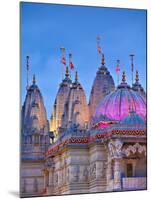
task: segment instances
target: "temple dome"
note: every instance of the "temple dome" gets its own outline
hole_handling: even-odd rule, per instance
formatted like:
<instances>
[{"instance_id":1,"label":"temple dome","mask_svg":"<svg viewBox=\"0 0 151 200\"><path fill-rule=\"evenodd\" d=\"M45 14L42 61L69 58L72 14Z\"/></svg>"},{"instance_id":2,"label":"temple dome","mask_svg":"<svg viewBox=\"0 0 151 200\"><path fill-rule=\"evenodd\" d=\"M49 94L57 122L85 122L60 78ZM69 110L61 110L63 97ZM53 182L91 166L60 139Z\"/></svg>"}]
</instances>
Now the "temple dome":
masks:
<instances>
[{"instance_id":1,"label":"temple dome","mask_svg":"<svg viewBox=\"0 0 151 200\"><path fill-rule=\"evenodd\" d=\"M82 86L78 80L78 76L76 71L76 73L75 82L73 83L69 93L65 107L64 113L62 119L63 127L66 128L71 126L71 124L76 124L80 126L78 127L82 129L85 128L87 126L89 117L88 114L88 108L86 100L86 96L84 90Z\"/></svg>"},{"instance_id":2,"label":"temple dome","mask_svg":"<svg viewBox=\"0 0 151 200\"><path fill-rule=\"evenodd\" d=\"M44 105L43 98L39 89L37 85L36 86L35 75L33 78L33 83L27 90L25 101L22 108L22 128L23 134L27 135L31 135L32 133L47 134L49 130L49 124L46 115L46 110Z\"/></svg>"},{"instance_id":3,"label":"temple dome","mask_svg":"<svg viewBox=\"0 0 151 200\"><path fill-rule=\"evenodd\" d=\"M111 92L115 90L115 86L114 81L110 73L106 67L105 65L104 58L104 53L102 56L102 65L98 70L96 74L96 76L94 80L90 96L89 107L90 112L90 116L91 118L94 114L97 107L100 102L104 97L105 96Z\"/></svg>"},{"instance_id":4,"label":"temple dome","mask_svg":"<svg viewBox=\"0 0 151 200\"><path fill-rule=\"evenodd\" d=\"M131 110L129 113L128 117L127 115L123 120L121 120L120 124L129 125L140 125L138 126L142 125L145 125L145 122L142 117L141 118L138 114L137 115L135 111Z\"/></svg>"},{"instance_id":5,"label":"temple dome","mask_svg":"<svg viewBox=\"0 0 151 200\"><path fill-rule=\"evenodd\" d=\"M132 108L134 109L136 113L144 119L146 119L146 102L144 98L137 92L133 91L130 87L125 81L125 73L123 73L123 77L122 82L115 91L104 97L104 98L100 103L96 110L95 115L94 113L94 118L99 120L101 114L102 115L107 115L105 116L112 120L121 120L126 117L129 113L129 109Z\"/></svg>"},{"instance_id":6,"label":"temple dome","mask_svg":"<svg viewBox=\"0 0 151 200\"><path fill-rule=\"evenodd\" d=\"M62 116L64 112L65 103L66 103L68 95L69 95L69 92L72 85L72 81L69 74L69 70L67 66L66 69L65 77L60 84L60 86L57 93L55 101L53 108L53 110L50 120L50 130L54 132L55 133L55 137L57 137L58 132L58 128L61 127L62 124L61 123Z\"/></svg>"}]
</instances>

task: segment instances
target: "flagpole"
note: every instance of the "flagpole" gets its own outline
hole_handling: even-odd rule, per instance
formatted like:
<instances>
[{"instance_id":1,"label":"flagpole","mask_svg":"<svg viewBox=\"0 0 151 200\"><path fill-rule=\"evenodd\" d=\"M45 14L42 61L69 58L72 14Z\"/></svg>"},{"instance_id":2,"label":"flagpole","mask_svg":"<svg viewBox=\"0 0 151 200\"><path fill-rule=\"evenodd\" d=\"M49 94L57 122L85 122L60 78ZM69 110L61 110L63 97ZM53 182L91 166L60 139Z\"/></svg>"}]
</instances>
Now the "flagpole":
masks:
<instances>
[{"instance_id":1,"label":"flagpole","mask_svg":"<svg viewBox=\"0 0 151 200\"><path fill-rule=\"evenodd\" d=\"M62 68L61 66L62 70L62 81L64 78L64 68L63 59L65 55L65 48L63 47L60 48L61 52L61 64Z\"/></svg>"},{"instance_id":2,"label":"flagpole","mask_svg":"<svg viewBox=\"0 0 151 200\"><path fill-rule=\"evenodd\" d=\"M132 78L132 86L133 84L133 76L134 66L133 62L134 54L132 54L130 55L131 61L131 66Z\"/></svg>"},{"instance_id":3,"label":"flagpole","mask_svg":"<svg viewBox=\"0 0 151 200\"><path fill-rule=\"evenodd\" d=\"M120 60L117 60L117 87L119 84L119 77L120 67L119 69Z\"/></svg>"},{"instance_id":4,"label":"flagpole","mask_svg":"<svg viewBox=\"0 0 151 200\"><path fill-rule=\"evenodd\" d=\"M96 39L97 41L97 49L98 55L97 53L98 57L98 64L100 68L101 55L101 51L100 40L101 40L99 34Z\"/></svg>"},{"instance_id":5,"label":"flagpole","mask_svg":"<svg viewBox=\"0 0 151 200\"><path fill-rule=\"evenodd\" d=\"M28 90L29 86L29 56L26 56L26 70L27 78L26 76L27 80L26 79L27 82L26 90Z\"/></svg>"},{"instance_id":6,"label":"flagpole","mask_svg":"<svg viewBox=\"0 0 151 200\"><path fill-rule=\"evenodd\" d=\"M70 52L69 54L69 72L70 78L72 78L71 74L71 70L70 63L72 58L72 54Z\"/></svg>"}]
</instances>

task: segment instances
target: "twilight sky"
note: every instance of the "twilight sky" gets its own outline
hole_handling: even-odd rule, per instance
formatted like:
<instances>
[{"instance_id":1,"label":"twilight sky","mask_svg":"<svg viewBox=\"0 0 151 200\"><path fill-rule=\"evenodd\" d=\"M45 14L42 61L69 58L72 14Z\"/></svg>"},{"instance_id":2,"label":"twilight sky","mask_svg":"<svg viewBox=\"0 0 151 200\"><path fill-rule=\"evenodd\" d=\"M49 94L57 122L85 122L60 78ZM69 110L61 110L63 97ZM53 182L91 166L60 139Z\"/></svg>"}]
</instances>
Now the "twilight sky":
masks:
<instances>
[{"instance_id":1,"label":"twilight sky","mask_svg":"<svg viewBox=\"0 0 151 200\"><path fill-rule=\"evenodd\" d=\"M60 63L60 47L63 46L66 48L66 59L68 62L68 54L73 53L73 62L79 75L79 80L86 92L87 102L89 101L90 92L97 69L99 65L96 46L96 39L97 35L101 35L101 46L104 53L106 66L112 75L117 86L117 77L115 72L116 60L119 59L121 72L125 69L127 77L126 78L128 83L131 84L130 65L130 61L129 54L135 54L134 61L134 71L139 70L140 82L146 91L146 11L144 10L116 9L95 7L71 6L50 4L26 3L21 3L21 102L24 102L26 91L26 55L30 55L30 82L31 84L33 74L36 74L37 85L38 85L42 93L47 111L47 116L49 120L58 88L62 78L62 67ZM74 71L72 74L72 78L74 81Z\"/></svg>"}]
</instances>

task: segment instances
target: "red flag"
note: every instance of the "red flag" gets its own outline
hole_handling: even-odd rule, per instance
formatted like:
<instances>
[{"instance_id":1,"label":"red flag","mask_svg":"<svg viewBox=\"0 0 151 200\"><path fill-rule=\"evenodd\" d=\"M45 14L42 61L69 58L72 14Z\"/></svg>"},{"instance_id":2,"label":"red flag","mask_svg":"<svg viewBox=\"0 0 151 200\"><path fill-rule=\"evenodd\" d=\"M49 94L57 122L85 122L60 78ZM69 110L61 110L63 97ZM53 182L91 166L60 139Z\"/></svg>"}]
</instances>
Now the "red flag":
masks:
<instances>
[{"instance_id":1,"label":"red flag","mask_svg":"<svg viewBox=\"0 0 151 200\"><path fill-rule=\"evenodd\" d=\"M117 65L115 71L116 69L116 73L119 73L120 72L120 68L119 65Z\"/></svg>"},{"instance_id":2,"label":"red flag","mask_svg":"<svg viewBox=\"0 0 151 200\"><path fill-rule=\"evenodd\" d=\"M98 54L101 54L101 49L100 45L97 46Z\"/></svg>"},{"instance_id":3,"label":"red flag","mask_svg":"<svg viewBox=\"0 0 151 200\"><path fill-rule=\"evenodd\" d=\"M72 54L70 52L69 57L69 65L71 70L75 69L74 68L74 65L72 61Z\"/></svg>"},{"instance_id":4,"label":"red flag","mask_svg":"<svg viewBox=\"0 0 151 200\"><path fill-rule=\"evenodd\" d=\"M70 69L74 69L74 65L71 60L69 64L70 65Z\"/></svg>"},{"instance_id":5,"label":"red flag","mask_svg":"<svg viewBox=\"0 0 151 200\"><path fill-rule=\"evenodd\" d=\"M61 61L62 64L66 65L66 60L64 56L62 56Z\"/></svg>"}]
</instances>

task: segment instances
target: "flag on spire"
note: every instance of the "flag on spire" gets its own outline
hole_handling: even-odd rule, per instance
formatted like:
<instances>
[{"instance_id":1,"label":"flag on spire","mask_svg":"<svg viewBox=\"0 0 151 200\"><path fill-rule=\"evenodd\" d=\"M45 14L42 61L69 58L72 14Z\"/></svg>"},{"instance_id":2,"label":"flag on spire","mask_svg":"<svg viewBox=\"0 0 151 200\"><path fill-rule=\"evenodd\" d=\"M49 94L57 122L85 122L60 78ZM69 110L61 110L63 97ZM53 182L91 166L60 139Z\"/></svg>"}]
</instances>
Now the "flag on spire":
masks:
<instances>
[{"instance_id":1,"label":"flag on spire","mask_svg":"<svg viewBox=\"0 0 151 200\"><path fill-rule=\"evenodd\" d=\"M131 61L131 66L132 78L132 86L133 84L133 76L134 66L133 62L134 54L132 54L130 55Z\"/></svg>"},{"instance_id":2,"label":"flag on spire","mask_svg":"<svg viewBox=\"0 0 151 200\"><path fill-rule=\"evenodd\" d=\"M119 78L120 68L119 63L120 65L120 60L117 60L117 63L115 69L117 76L117 85L119 85Z\"/></svg>"},{"instance_id":3,"label":"flag on spire","mask_svg":"<svg viewBox=\"0 0 151 200\"><path fill-rule=\"evenodd\" d=\"M26 56L26 66L27 80L27 84L26 88L28 91L29 85L29 56Z\"/></svg>"},{"instance_id":4,"label":"flag on spire","mask_svg":"<svg viewBox=\"0 0 151 200\"><path fill-rule=\"evenodd\" d=\"M65 48L63 47L60 48L62 54L61 59L61 63L64 65L66 65L65 50Z\"/></svg>"},{"instance_id":5,"label":"flag on spire","mask_svg":"<svg viewBox=\"0 0 151 200\"><path fill-rule=\"evenodd\" d=\"M119 63L121 61L117 60L117 64L115 70L117 74L120 72L120 68Z\"/></svg>"},{"instance_id":6,"label":"flag on spire","mask_svg":"<svg viewBox=\"0 0 151 200\"><path fill-rule=\"evenodd\" d=\"M97 39L97 48L98 54L101 54L101 50L100 41L100 36L98 34Z\"/></svg>"},{"instance_id":7,"label":"flag on spire","mask_svg":"<svg viewBox=\"0 0 151 200\"><path fill-rule=\"evenodd\" d=\"M75 69L74 68L74 65L72 61L72 54L70 52L69 57L69 65L71 70Z\"/></svg>"},{"instance_id":8,"label":"flag on spire","mask_svg":"<svg viewBox=\"0 0 151 200\"><path fill-rule=\"evenodd\" d=\"M61 63L65 65L66 65L66 61L65 56L62 56L61 59Z\"/></svg>"}]
</instances>

